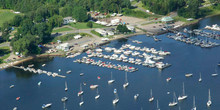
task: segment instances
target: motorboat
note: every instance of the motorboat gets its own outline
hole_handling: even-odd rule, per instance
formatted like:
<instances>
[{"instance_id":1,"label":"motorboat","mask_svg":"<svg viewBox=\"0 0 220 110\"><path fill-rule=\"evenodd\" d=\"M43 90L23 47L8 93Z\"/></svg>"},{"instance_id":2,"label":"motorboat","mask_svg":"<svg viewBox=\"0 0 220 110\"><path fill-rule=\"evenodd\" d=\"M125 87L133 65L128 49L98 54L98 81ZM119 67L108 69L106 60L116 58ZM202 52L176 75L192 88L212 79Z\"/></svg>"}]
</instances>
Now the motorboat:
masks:
<instances>
[{"instance_id":1,"label":"motorboat","mask_svg":"<svg viewBox=\"0 0 220 110\"><path fill-rule=\"evenodd\" d=\"M43 67L47 64L42 64L42 68Z\"/></svg>"},{"instance_id":2,"label":"motorboat","mask_svg":"<svg viewBox=\"0 0 220 110\"><path fill-rule=\"evenodd\" d=\"M84 74L85 73L80 73L80 76L83 76Z\"/></svg>"},{"instance_id":3,"label":"motorboat","mask_svg":"<svg viewBox=\"0 0 220 110\"><path fill-rule=\"evenodd\" d=\"M135 101L139 96L139 94L135 94L134 97Z\"/></svg>"},{"instance_id":4,"label":"motorboat","mask_svg":"<svg viewBox=\"0 0 220 110\"><path fill-rule=\"evenodd\" d=\"M68 100L68 98L66 97L64 97L60 99L62 100L60 101L64 102Z\"/></svg>"},{"instance_id":5,"label":"motorboat","mask_svg":"<svg viewBox=\"0 0 220 110\"><path fill-rule=\"evenodd\" d=\"M171 79L171 77L168 77L166 80L168 83Z\"/></svg>"},{"instance_id":6,"label":"motorboat","mask_svg":"<svg viewBox=\"0 0 220 110\"><path fill-rule=\"evenodd\" d=\"M170 107L175 106L178 104L175 93L174 91L173 102L170 102L169 105Z\"/></svg>"},{"instance_id":7,"label":"motorboat","mask_svg":"<svg viewBox=\"0 0 220 110\"><path fill-rule=\"evenodd\" d=\"M44 109L49 107L53 104L51 103L47 103L49 104L43 104L42 107Z\"/></svg>"},{"instance_id":8,"label":"motorboat","mask_svg":"<svg viewBox=\"0 0 220 110\"><path fill-rule=\"evenodd\" d=\"M191 73L189 73L184 75L187 77L190 77L194 75Z\"/></svg>"},{"instance_id":9,"label":"motorboat","mask_svg":"<svg viewBox=\"0 0 220 110\"><path fill-rule=\"evenodd\" d=\"M9 88L12 88L16 85L10 85Z\"/></svg>"},{"instance_id":10,"label":"motorboat","mask_svg":"<svg viewBox=\"0 0 220 110\"><path fill-rule=\"evenodd\" d=\"M113 93L114 92L115 95L117 93L117 89L114 89Z\"/></svg>"},{"instance_id":11,"label":"motorboat","mask_svg":"<svg viewBox=\"0 0 220 110\"><path fill-rule=\"evenodd\" d=\"M210 107L212 103L211 99L210 90L209 88L209 93L207 105L209 107Z\"/></svg>"},{"instance_id":12,"label":"motorboat","mask_svg":"<svg viewBox=\"0 0 220 110\"><path fill-rule=\"evenodd\" d=\"M152 94L152 90L151 88L150 95L149 102L151 102L155 99L154 98Z\"/></svg>"},{"instance_id":13,"label":"motorboat","mask_svg":"<svg viewBox=\"0 0 220 110\"><path fill-rule=\"evenodd\" d=\"M20 97L17 97L16 99L17 101L20 100Z\"/></svg>"},{"instance_id":14,"label":"motorboat","mask_svg":"<svg viewBox=\"0 0 220 110\"><path fill-rule=\"evenodd\" d=\"M119 99L117 98L113 100L113 104L117 104L119 101Z\"/></svg>"},{"instance_id":15,"label":"motorboat","mask_svg":"<svg viewBox=\"0 0 220 110\"><path fill-rule=\"evenodd\" d=\"M65 73L69 74L71 73L71 70L70 70Z\"/></svg>"},{"instance_id":16,"label":"motorboat","mask_svg":"<svg viewBox=\"0 0 220 110\"><path fill-rule=\"evenodd\" d=\"M42 82L40 80L38 83L38 86L40 86Z\"/></svg>"},{"instance_id":17,"label":"motorboat","mask_svg":"<svg viewBox=\"0 0 220 110\"><path fill-rule=\"evenodd\" d=\"M178 98L179 102L181 100L183 100L187 98L187 94L186 96L185 93L184 82L183 85L183 92L182 96L179 96Z\"/></svg>"},{"instance_id":18,"label":"motorboat","mask_svg":"<svg viewBox=\"0 0 220 110\"><path fill-rule=\"evenodd\" d=\"M14 107L13 110L17 110L17 107Z\"/></svg>"},{"instance_id":19,"label":"motorboat","mask_svg":"<svg viewBox=\"0 0 220 110\"><path fill-rule=\"evenodd\" d=\"M98 87L98 85L90 85L90 89L94 89Z\"/></svg>"},{"instance_id":20,"label":"motorboat","mask_svg":"<svg viewBox=\"0 0 220 110\"><path fill-rule=\"evenodd\" d=\"M105 50L107 52L111 52L113 49L109 47L106 47Z\"/></svg>"}]
</instances>

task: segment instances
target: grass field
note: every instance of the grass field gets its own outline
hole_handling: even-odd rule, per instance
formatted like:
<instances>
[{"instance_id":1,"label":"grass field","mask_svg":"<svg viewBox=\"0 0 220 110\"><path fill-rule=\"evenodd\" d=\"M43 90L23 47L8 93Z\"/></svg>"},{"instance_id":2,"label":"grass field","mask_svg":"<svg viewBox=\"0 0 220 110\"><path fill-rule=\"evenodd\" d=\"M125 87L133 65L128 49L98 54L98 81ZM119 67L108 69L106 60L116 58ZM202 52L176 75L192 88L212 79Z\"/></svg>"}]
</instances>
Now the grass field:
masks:
<instances>
[{"instance_id":1,"label":"grass field","mask_svg":"<svg viewBox=\"0 0 220 110\"><path fill-rule=\"evenodd\" d=\"M17 14L15 14L9 10L0 9L0 27L2 27L2 26L5 21L9 21L13 19L13 17Z\"/></svg>"},{"instance_id":2,"label":"grass field","mask_svg":"<svg viewBox=\"0 0 220 110\"><path fill-rule=\"evenodd\" d=\"M61 27L63 28L54 29L52 32L52 33L61 32L73 30L71 28L65 27Z\"/></svg>"},{"instance_id":3,"label":"grass field","mask_svg":"<svg viewBox=\"0 0 220 110\"><path fill-rule=\"evenodd\" d=\"M85 22L81 23L70 23L69 25L72 27L79 29L88 29L90 27L87 27L87 23ZM93 23L93 28L101 28L106 27L95 23Z\"/></svg>"}]
</instances>

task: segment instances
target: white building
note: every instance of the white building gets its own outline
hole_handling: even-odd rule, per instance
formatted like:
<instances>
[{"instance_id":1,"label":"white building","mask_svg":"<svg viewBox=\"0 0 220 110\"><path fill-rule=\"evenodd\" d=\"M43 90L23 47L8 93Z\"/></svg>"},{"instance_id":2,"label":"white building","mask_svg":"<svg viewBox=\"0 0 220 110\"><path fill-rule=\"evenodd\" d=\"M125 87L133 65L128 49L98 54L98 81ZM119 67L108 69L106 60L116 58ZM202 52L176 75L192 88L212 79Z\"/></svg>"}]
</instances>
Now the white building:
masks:
<instances>
[{"instance_id":1,"label":"white building","mask_svg":"<svg viewBox=\"0 0 220 110\"><path fill-rule=\"evenodd\" d=\"M63 18L63 23L64 25L74 22L76 22L76 20L71 17L67 17Z\"/></svg>"},{"instance_id":2,"label":"white building","mask_svg":"<svg viewBox=\"0 0 220 110\"><path fill-rule=\"evenodd\" d=\"M105 30L101 29L96 29L94 30L103 36L106 36L107 34L107 32Z\"/></svg>"},{"instance_id":3,"label":"white building","mask_svg":"<svg viewBox=\"0 0 220 110\"><path fill-rule=\"evenodd\" d=\"M83 37L80 35L76 35L75 37L74 35L74 39L79 39Z\"/></svg>"},{"instance_id":4,"label":"white building","mask_svg":"<svg viewBox=\"0 0 220 110\"><path fill-rule=\"evenodd\" d=\"M133 32L135 31L135 27L130 25L127 25L128 30L129 30Z\"/></svg>"},{"instance_id":5,"label":"white building","mask_svg":"<svg viewBox=\"0 0 220 110\"><path fill-rule=\"evenodd\" d=\"M70 49L69 44L70 43L65 43L58 45L56 48L60 50L67 51L69 51L69 47Z\"/></svg>"}]
</instances>

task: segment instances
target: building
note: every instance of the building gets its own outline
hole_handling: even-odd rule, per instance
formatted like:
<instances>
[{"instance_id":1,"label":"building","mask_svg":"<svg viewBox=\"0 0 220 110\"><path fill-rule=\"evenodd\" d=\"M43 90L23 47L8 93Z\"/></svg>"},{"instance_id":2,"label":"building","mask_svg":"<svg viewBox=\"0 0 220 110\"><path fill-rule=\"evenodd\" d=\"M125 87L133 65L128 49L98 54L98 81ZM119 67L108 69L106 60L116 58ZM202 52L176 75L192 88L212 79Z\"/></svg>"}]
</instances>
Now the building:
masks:
<instances>
[{"instance_id":1,"label":"building","mask_svg":"<svg viewBox=\"0 0 220 110\"><path fill-rule=\"evenodd\" d=\"M96 29L94 30L103 36L106 36L107 34L107 32L105 30L101 29Z\"/></svg>"},{"instance_id":2,"label":"building","mask_svg":"<svg viewBox=\"0 0 220 110\"><path fill-rule=\"evenodd\" d=\"M74 22L75 24L76 20L71 17L66 17L64 18L63 19L63 23L64 25Z\"/></svg>"},{"instance_id":3,"label":"building","mask_svg":"<svg viewBox=\"0 0 220 110\"><path fill-rule=\"evenodd\" d=\"M173 22L173 18L169 16L165 17L164 16L161 20L162 22L167 23L172 23Z\"/></svg>"},{"instance_id":4,"label":"building","mask_svg":"<svg viewBox=\"0 0 220 110\"><path fill-rule=\"evenodd\" d=\"M135 32L135 27L130 25L126 25L129 31L130 30L131 32Z\"/></svg>"},{"instance_id":5,"label":"building","mask_svg":"<svg viewBox=\"0 0 220 110\"><path fill-rule=\"evenodd\" d=\"M74 39L79 39L83 37L80 35L76 35L75 37L74 35Z\"/></svg>"},{"instance_id":6,"label":"building","mask_svg":"<svg viewBox=\"0 0 220 110\"><path fill-rule=\"evenodd\" d=\"M70 43L65 43L58 45L56 48L60 50L67 51L69 51L69 47L70 49L69 44Z\"/></svg>"}]
</instances>

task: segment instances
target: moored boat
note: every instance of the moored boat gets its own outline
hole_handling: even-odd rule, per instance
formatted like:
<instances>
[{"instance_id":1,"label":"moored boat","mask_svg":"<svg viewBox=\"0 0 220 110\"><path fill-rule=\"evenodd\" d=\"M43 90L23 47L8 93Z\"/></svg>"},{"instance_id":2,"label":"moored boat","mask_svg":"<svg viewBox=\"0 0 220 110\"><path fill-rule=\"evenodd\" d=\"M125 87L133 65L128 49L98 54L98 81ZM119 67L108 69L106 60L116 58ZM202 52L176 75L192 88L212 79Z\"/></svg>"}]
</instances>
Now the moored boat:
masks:
<instances>
[{"instance_id":1,"label":"moored boat","mask_svg":"<svg viewBox=\"0 0 220 110\"><path fill-rule=\"evenodd\" d=\"M173 102L170 102L169 105L170 107L175 106L178 104L177 99L175 93L174 91Z\"/></svg>"},{"instance_id":2,"label":"moored boat","mask_svg":"<svg viewBox=\"0 0 220 110\"><path fill-rule=\"evenodd\" d=\"M139 96L139 94L135 94L134 97L135 101Z\"/></svg>"},{"instance_id":3,"label":"moored boat","mask_svg":"<svg viewBox=\"0 0 220 110\"><path fill-rule=\"evenodd\" d=\"M152 94L152 90L151 88L150 95L149 102L151 102L155 99L154 98Z\"/></svg>"},{"instance_id":4,"label":"moored boat","mask_svg":"<svg viewBox=\"0 0 220 110\"><path fill-rule=\"evenodd\" d=\"M184 75L187 77L191 77L193 74L191 73L189 73Z\"/></svg>"},{"instance_id":5,"label":"moored boat","mask_svg":"<svg viewBox=\"0 0 220 110\"><path fill-rule=\"evenodd\" d=\"M94 89L98 87L98 85L90 85L90 89Z\"/></svg>"},{"instance_id":6,"label":"moored boat","mask_svg":"<svg viewBox=\"0 0 220 110\"><path fill-rule=\"evenodd\" d=\"M44 109L49 107L53 104L51 103L47 103L49 104L43 104L42 107Z\"/></svg>"}]
</instances>

